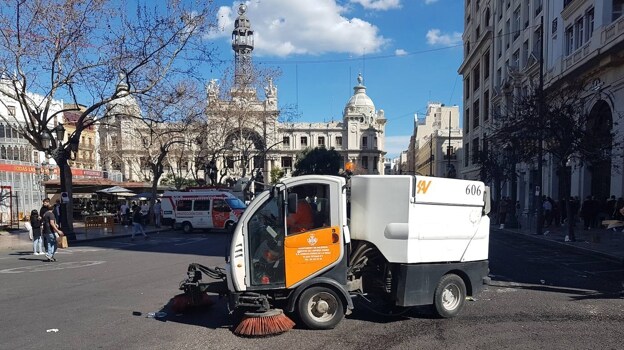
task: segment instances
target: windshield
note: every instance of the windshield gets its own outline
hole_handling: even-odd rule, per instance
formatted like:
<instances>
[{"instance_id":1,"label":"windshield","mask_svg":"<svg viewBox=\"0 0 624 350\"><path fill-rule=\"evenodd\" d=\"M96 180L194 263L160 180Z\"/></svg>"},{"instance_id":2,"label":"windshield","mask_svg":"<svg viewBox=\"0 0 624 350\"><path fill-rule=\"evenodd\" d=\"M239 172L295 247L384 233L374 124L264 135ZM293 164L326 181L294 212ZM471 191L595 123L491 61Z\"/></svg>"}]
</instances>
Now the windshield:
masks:
<instances>
[{"instance_id":1,"label":"windshield","mask_svg":"<svg viewBox=\"0 0 624 350\"><path fill-rule=\"evenodd\" d=\"M246 206L242 201L237 198L230 198L226 199L227 202L231 208L232 209L245 209L246 207Z\"/></svg>"}]
</instances>

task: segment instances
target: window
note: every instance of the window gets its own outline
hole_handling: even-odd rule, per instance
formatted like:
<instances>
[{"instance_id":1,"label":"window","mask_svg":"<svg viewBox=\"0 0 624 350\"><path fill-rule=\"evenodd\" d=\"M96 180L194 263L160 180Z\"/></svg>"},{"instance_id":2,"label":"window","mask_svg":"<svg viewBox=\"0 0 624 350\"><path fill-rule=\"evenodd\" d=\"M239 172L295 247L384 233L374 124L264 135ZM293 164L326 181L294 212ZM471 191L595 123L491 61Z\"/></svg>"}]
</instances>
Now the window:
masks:
<instances>
[{"instance_id":1,"label":"window","mask_svg":"<svg viewBox=\"0 0 624 350\"><path fill-rule=\"evenodd\" d=\"M9 116L13 116L14 118L16 111L15 106L7 106L7 108Z\"/></svg>"},{"instance_id":2,"label":"window","mask_svg":"<svg viewBox=\"0 0 624 350\"><path fill-rule=\"evenodd\" d=\"M584 20L581 16L575 21L574 28L574 48L575 50L580 48L583 44L584 36Z\"/></svg>"},{"instance_id":3,"label":"window","mask_svg":"<svg viewBox=\"0 0 624 350\"><path fill-rule=\"evenodd\" d=\"M526 41L524 41L522 48L522 53L521 62L522 66L526 66L528 61L528 60L529 43L527 39ZM520 65L519 67L521 67Z\"/></svg>"},{"instance_id":4,"label":"window","mask_svg":"<svg viewBox=\"0 0 624 350\"><path fill-rule=\"evenodd\" d=\"M520 66L519 63L520 58L520 54L519 50L517 50L513 53L512 57L512 61L511 66L514 70L518 70Z\"/></svg>"},{"instance_id":5,"label":"window","mask_svg":"<svg viewBox=\"0 0 624 350\"><path fill-rule=\"evenodd\" d=\"M587 11L585 16L586 22L586 26L585 37L586 35L585 41L589 41L593 34L594 28L594 8L592 8Z\"/></svg>"},{"instance_id":6,"label":"window","mask_svg":"<svg viewBox=\"0 0 624 350\"><path fill-rule=\"evenodd\" d=\"M326 146L325 145L325 137L323 136L319 136L317 140L318 141L318 145L322 147Z\"/></svg>"},{"instance_id":7,"label":"window","mask_svg":"<svg viewBox=\"0 0 624 350\"><path fill-rule=\"evenodd\" d=\"M470 110L468 107L465 111L465 116L464 129L464 133L468 133L470 129L469 127L470 115Z\"/></svg>"},{"instance_id":8,"label":"window","mask_svg":"<svg viewBox=\"0 0 624 350\"><path fill-rule=\"evenodd\" d=\"M507 34L505 37L505 47L507 50L510 46L510 40L509 38L511 34L511 26L509 18L506 22L505 27L505 33Z\"/></svg>"},{"instance_id":9,"label":"window","mask_svg":"<svg viewBox=\"0 0 624 350\"><path fill-rule=\"evenodd\" d=\"M484 101L483 108L484 108L483 112L484 117L484 121L487 121L489 118L490 108L489 110L490 99L489 94L489 90L487 90L484 92L483 101Z\"/></svg>"},{"instance_id":10,"label":"window","mask_svg":"<svg viewBox=\"0 0 624 350\"><path fill-rule=\"evenodd\" d=\"M473 128L475 128L479 126L480 124L480 104L479 100L475 100L473 104L473 113L474 117L473 124Z\"/></svg>"},{"instance_id":11,"label":"window","mask_svg":"<svg viewBox=\"0 0 624 350\"><path fill-rule=\"evenodd\" d=\"M566 28L565 35L565 55L570 55L574 50L574 29L572 26L568 26L570 27Z\"/></svg>"},{"instance_id":12,"label":"window","mask_svg":"<svg viewBox=\"0 0 624 350\"><path fill-rule=\"evenodd\" d=\"M368 140L367 136L363 136L362 139L362 148L366 148L368 147L368 143L367 140Z\"/></svg>"},{"instance_id":13,"label":"window","mask_svg":"<svg viewBox=\"0 0 624 350\"><path fill-rule=\"evenodd\" d=\"M624 0L613 0L612 11L612 21L614 21L621 17L624 12Z\"/></svg>"},{"instance_id":14,"label":"window","mask_svg":"<svg viewBox=\"0 0 624 350\"><path fill-rule=\"evenodd\" d=\"M537 17L540 12L542 12L542 4L543 0L535 0L534 2L535 16ZM565 8L565 5L564 6Z\"/></svg>"},{"instance_id":15,"label":"window","mask_svg":"<svg viewBox=\"0 0 624 350\"><path fill-rule=\"evenodd\" d=\"M213 211L216 212L230 212L231 210L225 200L221 199L214 199L213 202Z\"/></svg>"},{"instance_id":16,"label":"window","mask_svg":"<svg viewBox=\"0 0 624 350\"><path fill-rule=\"evenodd\" d=\"M192 201L190 200L178 200L176 203L177 211L191 211L192 209Z\"/></svg>"},{"instance_id":17,"label":"window","mask_svg":"<svg viewBox=\"0 0 624 350\"><path fill-rule=\"evenodd\" d=\"M284 283L284 264L276 260L275 263L268 263L267 260L272 260L273 256L269 254L269 246L276 246L283 243L283 234L285 231L281 196L271 196L267 201L263 203L259 209L254 212L245 224L248 229L248 236L247 240L249 249L248 260L249 258L251 285L257 285L279 283ZM278 241L271 242L274 239Z\"/></svg>"},{"instance_id":18,"label":"window","mask_svg":"<svg viewBox=\"0 0 624 350\"><path fill-rule=\"evenodd\" d=\"M473 70L472 77L473 75L473 91L477 90L480 86L480 65L478 62L477 64Z\"/></svg>"},{"instance_id":19,"label":"window","mask_svg":"<svg viewBox=\"0 0 624 350\"><path fill-rule=\"evenodd\" d=\"M514 21L512 31L513 29L513 37L514 41L519 37L521 28L521 20L520 7L519 7L514 11L513 15L513 19Z\"/></svg>"},{"instance_id":20,"label":"window","mask_svg":"<svg viewBox=\"0 0 624 350\"><path fill-rule=\"evenodd\" d=\"M281 167L284 168L292 168L292 157L282 157L281 160Z\"/></svg>"},{"instance_id":21,"label":"window","mask_svg":"<svg viewBox=\"0 0 624 350\"><path fill-rule=\"evenodd\" d=\"M478 163L479 159L479 138L477 137L478 138L474 138L472 142L472 151L471 149L472 157L472 163Z\"/></svg>"},{"instance_id":22,"label":"window","mask_svg":"<svg viewBox=\"0 0 624 350\"><path fill-rule=\"evenodd\" d=\"M290 138L288 136L284 136L282 141L283 145L289 147L290 145Z\"/></svg>"},{"instance_id":23,"label":"window","mask_svg":"<svg viewBox=\"0 0 624 350\"><path fill-rule=\"evenodd\" d=\"M5 128L3 124L0 124L0 138L4 138L5 136Z\"/></svg>"},{"instance_id":24,"label":"window","mask_svg":"<svg viewBox=\"0 0 624 350\"><path fill-rule=\"evenodd\" d=\"M499 59L502 55L503 37L502 31L499 31L497 35L497 56Z\"/></svg>"},{"instance_id":25,"label":"window","mask_svg":"<svg viewBox=\"0 0 624 350\"><path fill-rule=\"evenodd\" d=\"M226 159L226 168L231 169L235 168L234 167L234 160L233 156L227 156Z\"/></svg>"},{"instance_id":26,"label":"window","mask_svg":"<svg viewBox=\"0 0 624 350\"><path fill-rule=\"evenodd\" d=\"M302 136L300 139L301 147L307 147L308 145L308 138L306 136Z\"/></svg>"},{"instance_id":27,"label":"window","mask_svg":"<svg viewBox=\"0 0 624 350\"><path fill-rule=\"evenodd\" d=\"M556 17L552 22L551 29L551 33L552 35L556 35L557 30L558 26L558 22Z\"/></svg>"},{"instance_id":28,"label":"window","mask_svg":"<svg viewBox=\"0 0 624 350\"><path fill-rule=\"evenodd\" d=\"M464 147L464 165L466 168L469 164L470 154L470 147L469 149L470 144L468 143L466 143Z\"/></svg>"},{"instance_id":29,"label":"window","mask_svg":"<svg viewBox=\"0 0 624 350\"><path fill-rule=\"evenodd\" d=\"M363 156L362 159L362 167L367 170L368 170L369 164L368 160L368 156Z\"/></svg>"},{"instance_id":30,"label":"window","mask_svg":"<svg viewBox=\"0 0 624 350\"><path fill-rule=\"evenodd\" d=\"M464 81L464 87L465 95L465 99L468 99L470 96L470 76L468 75Z\"/></svg>"},{"instance_id":31,"label":"window","mask_svg":"<svg viewBox=\"0 0 624 350\"><path fill-rule=\"evenodd\" d=\"M209 211L210 209L210 200L195 200L194 203L194 210L197 211Z\"/></svg>"},{"instance_id":32,"label":"window","mask_svg":"<svg viewBox=\"0 0 624 350\"><path fill-rule=\"evenodd\" d=\"M336 145L338 146L342 146L342 136L336 136Z\"/></svg>"},{"instance_id":33,"label":"window","mask_svg":"<svg viewBox=\"0 0 624 350\"><path fill-rule=\"evenodd\" d=\"M373 170L378 170L378 164L377 166L378 161L378 157L374 157L373 160Z\"/></svg>"},{"instance_id":34,"label":"window","mask_svg":"<svg viewBox=\"0 0 624 350\"><path fill-rule=\"evenodd\" d=\"M483 71L484 79L486 79L489 77L490 63L490 51L488 51L484 54L483 59L483 64L484 68Z\"/></svg>"}]
</instances>

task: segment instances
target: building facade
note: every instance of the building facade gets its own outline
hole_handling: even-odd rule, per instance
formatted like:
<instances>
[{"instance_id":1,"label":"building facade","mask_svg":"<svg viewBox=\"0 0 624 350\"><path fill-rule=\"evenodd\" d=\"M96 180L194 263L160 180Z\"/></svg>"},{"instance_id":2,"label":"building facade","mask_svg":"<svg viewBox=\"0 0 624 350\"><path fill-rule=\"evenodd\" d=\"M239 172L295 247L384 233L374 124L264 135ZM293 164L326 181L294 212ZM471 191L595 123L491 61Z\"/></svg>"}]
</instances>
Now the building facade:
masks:
<instances>
[{"instance_id":1,"label":"building facade","mask_svg":"<svg viewBox=\"0 0 624 350\"><path fill-rule=\"evenodd\" d=\"M252 53L254 40L250 22L245 15L246 7L241 4L232 35L232 45L235 56L235 72L234 83L228 94L222 96L218 82L213 79L208 87L208 105L207 112L210 125L226 125L235 126L225 131L218 127L213 127L208 130L208 138L225 145L225 157L217 159L219 169L227 169L228 177L240 177L262 168L266 180L272 169L280 168L287 176L293 171L298 155L307 148L322 147L334 149L342 155L345 163L351 161L355 163L359 173L376 174L384 174L385 117L383 110L377 110L371 98L367 94L362 75L358 76L353 94L344 107L342 121L326 123L281 122L277 119L279 115L277 89L272 80L268 79L264 88L264 100L259 99L256 90L249 82L253 81Z\"/></svg>"},{"instance_id":2,"label":"building facade","mask_svg":"<svg viewBox=\"0 0 624 350\"><path fill-rule=\"evenodd\" d=\"M47 159L44 153L37 151L23 135L20 130L25 126L25 116L17 101L10 99L0 92L0 225L16 225L18 220L29 214L31 210L40 208L42 199L46 196L44 182L58 176L58 169L52 159ZM63 102L54 100L51 105L51 114L63 108ZM34 103L43 99L39 96L32 94L31 98ZM62 118L57 118L52 121L55 125L60 122ZM0 82L0 88L5 88L4 82Z\"/></svg>"},{"instance_id":3,"label":"building facade","mask_svg":"<svg viewBox=\"0 0 624 350\"><path fill-rule=\"evenodd\" d=\"M462 132L459 126L459 106L446 106L440 103L428 103L426 116L422 120L415 116L414 121L414 130L407 153L407 174L414 174L443 177L456 177L462 150Z\"/></svg>"},{"instance_id":4,"label":"building facade","mask_svg":"<svg viewBox=\"0 0 624 350\"><path fill-rule=\"evenodd\" d=\"M599 1L593 0L532 0L519 2L507 0L465 0L464 59L458 71L463 77L463 109L464 152L460 172L462 178L476 179L480 177L477 155L487 147L488 130L494 127L496 113L512 105L514 96L525 94L536 86L542 76L545 91L555 90L576 78L591 82L583 96L594 127L587 133L600 132L596 137L613 134L611 159L593 164L570 164L571 195L582 197L593 195L601 201L611 194L624 197L624 177L619 169L623 166L622 149L615 146L622 143L621 117L624 110L624 79L622 75L624 44L624 0ZM546 155L540 185L536 164L517 164L518 180L513 189L507 186L505 196L516 190L522 209L534 210L533 195L537 189L543 194L556 198L560 196L562 180L555 167L555 160Z\"/></svg>"}]
</instances>

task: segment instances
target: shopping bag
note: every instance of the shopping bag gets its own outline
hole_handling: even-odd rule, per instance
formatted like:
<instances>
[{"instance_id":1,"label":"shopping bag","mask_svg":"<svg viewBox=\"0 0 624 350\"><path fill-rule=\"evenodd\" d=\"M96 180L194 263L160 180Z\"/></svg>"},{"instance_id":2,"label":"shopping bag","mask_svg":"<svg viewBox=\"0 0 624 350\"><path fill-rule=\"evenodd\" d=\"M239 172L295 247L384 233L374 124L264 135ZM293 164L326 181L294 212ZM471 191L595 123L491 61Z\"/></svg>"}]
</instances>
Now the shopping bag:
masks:
<instances>
[{"instance_id":1,"label":"shopping bag","mask_svg":"<svg viewBox=\"0 0 624 350\"><path fill-rule=\"evenodd\" d=\"M67 237L63 235L57 238L57 244L58 248L68 248L68 244Z\"/></svg>"}]
</instances>

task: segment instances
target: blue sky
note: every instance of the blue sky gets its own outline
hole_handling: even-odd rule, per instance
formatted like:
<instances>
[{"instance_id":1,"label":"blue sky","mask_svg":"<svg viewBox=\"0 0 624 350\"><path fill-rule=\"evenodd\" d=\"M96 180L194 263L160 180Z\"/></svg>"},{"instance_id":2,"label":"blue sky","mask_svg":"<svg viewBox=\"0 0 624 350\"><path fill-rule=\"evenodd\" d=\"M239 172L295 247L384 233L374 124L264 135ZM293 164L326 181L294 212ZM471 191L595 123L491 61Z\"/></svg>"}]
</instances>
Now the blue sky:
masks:
<instances>
[{"instance_id":1,"label":"blue sky","mask_svg":"<svg viewBox=\"0 0 624 350\"><path fill-rule=\"evenodd\" d=\"M462 92L462 81L457 71L462 59L463 1L459 0L254 0L245 2L255 38L254 63L281 68L282 74L277 81L279 105L297 105L300 115L299 121L321 122L341 119L343 107L352 94L358 73L362 72L367 90L377 109L383 109L388 120L386 131L386 149L389 157L395 157L407 147L413 128L413 117L416 112L422 117L428 101L461 106ZM230 38L240 1L228 1L216 0L218 29L206 37L217 49L218 58L224 60L233 59ZM207 79L221 77L223 67L217 66L207 73Z\"/></svg>"}]
</instances>

